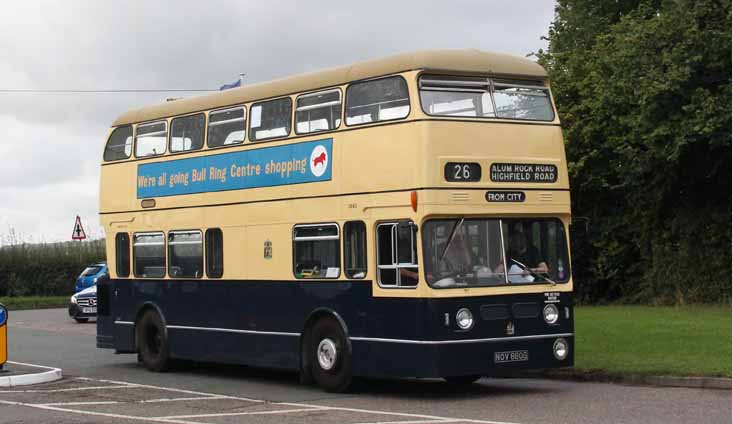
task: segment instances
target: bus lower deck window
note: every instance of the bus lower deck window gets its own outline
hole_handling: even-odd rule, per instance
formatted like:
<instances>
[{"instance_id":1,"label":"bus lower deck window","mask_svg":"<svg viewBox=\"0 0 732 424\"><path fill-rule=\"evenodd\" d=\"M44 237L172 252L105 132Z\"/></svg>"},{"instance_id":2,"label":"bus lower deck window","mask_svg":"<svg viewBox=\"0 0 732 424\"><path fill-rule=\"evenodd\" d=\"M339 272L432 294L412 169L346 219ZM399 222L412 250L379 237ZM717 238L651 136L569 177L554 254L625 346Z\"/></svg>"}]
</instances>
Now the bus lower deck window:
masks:
<instances>
[{"instance_id":1,"label":"bus lower deck window","mask_svg":"<svg viewBox=\"0 0 732 424\"><path fill-rule=\"evenodd\" d=\"M179 278L201 278L203 274L203 255L202 236L201 231L171 231L168 235L168 244L169 266L168 273L170 277Z\"/></svg>"},{"instance_id":2,"label":"bus lower deck window","mask_svg":"<svg viewBox=\"0 0 732 424\"><path fill-rule=\"evenodd\" d=\"M360 279L365 278L367 269L366 231L365 224L361 221L345 222L344 229L344 265L345 273L348 278Z\"/></svg>"},{"instance_id":3,"label":"bus lower deck window","mask_svg":"<svg viewBox=\"0 0 732 424\"><path fill-rule=\"evenodd\" d=\"M338 278L340 274L340 239L339 228L337 224L317 224L315 225L301 225L294 228L293 240L294 272L296 278Z\"/></svg>"},{"instance_id":4,"label":"bus lower deck window","mask_svg":"<svg viewBox=\"0 0 732 424\"><path fill-rule=\"evenodd\" d=\"M115 237L115 256L117 277L129 277L130 271L130 254L129 235L126 233L118 233Z\"/></svg>"},{"instance_id":5,"label":"bus lower deck window","mask_svg":"<svg viewBox=\"0 0 732 424\"><path fill-rule=\"evenodd\" d=\"M377 259L378 263L377 270L379 284L383 286L406 287L415 287L418 282L418 270L416 246L416 235L413 224L407 222L380 223L377 228Z\"/></svg>"},{"instance_id":6,"label":"bus lower deck window","mask_svg":"<svg viewBox=\"0 0 732 424\"><path fill-rule=\"evenodd\" d=\"M223 275L223 234L221 229L215 228L211 228L206 231L206 270L208 278L221 278Z\"/></svg>"},{"instance_id":7,"label":"bus lower deck window","mask_svg":"<svg viewBox=\"0 0 732 424\"><path fill-rule=\"evenodd\" d=\"M134 265L134 273L136 277L145 278L161 278L165 276L165 267L166 263L165 252L165 244L164 233L158 232L156 233L138 233L134 235L133 251Z\"/></svg>"}]
</instances>

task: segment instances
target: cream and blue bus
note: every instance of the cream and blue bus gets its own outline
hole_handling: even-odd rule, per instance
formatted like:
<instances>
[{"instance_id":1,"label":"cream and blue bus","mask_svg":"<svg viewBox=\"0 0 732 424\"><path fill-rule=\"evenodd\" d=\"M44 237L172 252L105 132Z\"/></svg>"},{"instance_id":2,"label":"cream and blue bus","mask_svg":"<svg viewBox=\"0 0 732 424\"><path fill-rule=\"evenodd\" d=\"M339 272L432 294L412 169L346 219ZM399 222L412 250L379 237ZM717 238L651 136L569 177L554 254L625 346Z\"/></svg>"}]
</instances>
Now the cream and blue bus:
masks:
<instances>
[{"instance_id":1,"label":"cream and blue bus","mask_svg":"<svg viewBox=\"0 0 732 424\"><path fill-rule=\"evenodd\" d=\"M105 231L109 280L99 283L97 346L137 355L148 369L161 372L176 360L224 362L298 371L303 381L314 381L328 391L344 391L355 377L440 377L452 383L471 383L480 377L522 369L572 366L574 346L571 264L569 252L570 195L562 132L544 68L528 59L474 50L449 50L409 53L128 111L112 124L101 163L100 219Z\"/></svg>"}]
</instances>

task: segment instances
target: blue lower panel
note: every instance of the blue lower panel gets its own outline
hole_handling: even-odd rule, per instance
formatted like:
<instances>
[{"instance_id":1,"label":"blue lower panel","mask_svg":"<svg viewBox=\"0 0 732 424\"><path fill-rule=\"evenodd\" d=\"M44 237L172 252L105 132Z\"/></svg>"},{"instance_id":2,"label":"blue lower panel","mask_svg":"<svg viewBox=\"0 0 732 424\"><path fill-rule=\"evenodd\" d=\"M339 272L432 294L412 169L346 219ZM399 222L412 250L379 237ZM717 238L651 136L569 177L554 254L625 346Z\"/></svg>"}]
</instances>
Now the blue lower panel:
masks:
<instances>
[{"instance_id":1,"label":"blue lower panel","mask_svg":"<svg viewBox=\"0 0 732 424\"><path fill-rule=\"evenodd\" d=\"M570 293L533 294L435 299L373 297L371 281L228 281L112 280L99 285L98 346L124 352L135 352L134 325L145 308L156 309L166 323L172 357L204 361L234 363L274 368L299 369L301 338L309 318L320 311L329 311L339 316L352 340L354 374L360 376L398 376L431 377L474 374L489 375L509 369L571 366L573 362L573 345L567 359L560 361L554 359L551 348L556 337L524 340L523 336L573 333L573 316ZM458 331L454 322L455 312L461 308L470 308L475 318L475 326L469 331ZM528 360L495 364L494 352L528 350ZM563 317L554 325L545 324L540 312L547 302L555 302ZM466 340L492 340L488 342L461 343ZM517 340L507 338L508 326Z\"/></svg>"}]
</instances>

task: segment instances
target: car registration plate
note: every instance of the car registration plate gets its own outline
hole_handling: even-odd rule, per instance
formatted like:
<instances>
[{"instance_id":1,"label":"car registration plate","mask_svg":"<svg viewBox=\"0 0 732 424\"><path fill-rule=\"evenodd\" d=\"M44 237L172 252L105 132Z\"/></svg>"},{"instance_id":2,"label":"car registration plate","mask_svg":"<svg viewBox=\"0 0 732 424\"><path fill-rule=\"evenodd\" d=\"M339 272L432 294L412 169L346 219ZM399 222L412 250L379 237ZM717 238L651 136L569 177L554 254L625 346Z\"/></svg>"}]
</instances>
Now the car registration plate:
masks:
<instances>
[{"instance_id":1,"label":"car registration plate","mask_svg":"<svg viewBox=\"0 0 732 424\"><path fill-rule=\"evenodd\" d=\"M528 350L519 350L515 351L494 352L494 362L497 363L516 362L529 361L529 354Z\"/></svg>"},{"instance_id":2,"label":"car registration plate","mask_svg":"<svg viewBox=\"0 0 732 424\"><path fill-rule=\"evenodd\" d=\"M82 307L82 312L86 314L96 314L97 312L97 308L95 307L84 307L83 309Z\"/></svg>"}]
</instances>

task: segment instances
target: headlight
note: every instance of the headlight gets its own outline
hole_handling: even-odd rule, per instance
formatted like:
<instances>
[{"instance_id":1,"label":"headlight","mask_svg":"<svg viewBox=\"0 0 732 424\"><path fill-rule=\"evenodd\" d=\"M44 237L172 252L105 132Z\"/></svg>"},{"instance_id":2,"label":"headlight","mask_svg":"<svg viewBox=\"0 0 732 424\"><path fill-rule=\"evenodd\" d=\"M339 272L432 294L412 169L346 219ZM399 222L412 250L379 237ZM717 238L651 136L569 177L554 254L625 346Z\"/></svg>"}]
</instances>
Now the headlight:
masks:
<instances>
[{"instance_id":1,"label":"headlight","mask_svg":"<svg viewBox=\"0 0 732 424\"><path fill-rule=\"evenodd\" d=\"M457 311L456 318L456 322L459 328L463 330L468 330L472 328L474 323L473 316L469 309L463 308Z\"/></svg>"},{"instance_id":2,"label":"headlight","mask_svg":"<svg viewBox=\"0 0 732 424\"><path fill-rule=\"evenodd\" d=\"M561 361L565 359L568 355L569 351L569 346L566 340L562 338L560 338L554 341L553 348L553 353L556 359Z\"/></svg>"},{"instance_id":3,"label":"headlight","mask_svg":"<svg viewBox=\"0 0 732 424\"><path fill-rule=\"evenodd\" d=\"M93 279L93 283L94 283L96 284L99 278L100 277L96 277Z\"/></svg>"},{"instance_id":4,"label":"headlight","mask_svg":"<svg viewBox=\"0 0 732 424\"><path fill-rule=\"evenodd\" d=\"M559 317L559 312L557 308L554 304L549 304L545 306L543 312L543 316L546 323L551 324L556 323Z\"/></svg>"},{"instance_id":5,"label":"headlight","mask_svg":"<svg viewBox=\"0 0 732 424\"><path fill-rule=\"evenodd\" d=\"M70 302L73 304L77 304L77 300L75 295L74 297L73 294L70 299Z\"/></svg>"}]
</instances>

